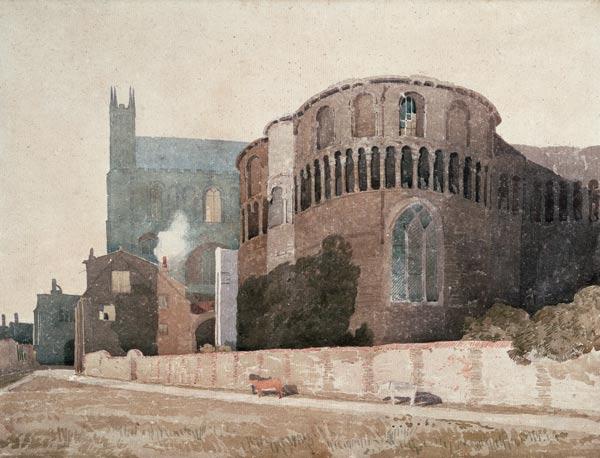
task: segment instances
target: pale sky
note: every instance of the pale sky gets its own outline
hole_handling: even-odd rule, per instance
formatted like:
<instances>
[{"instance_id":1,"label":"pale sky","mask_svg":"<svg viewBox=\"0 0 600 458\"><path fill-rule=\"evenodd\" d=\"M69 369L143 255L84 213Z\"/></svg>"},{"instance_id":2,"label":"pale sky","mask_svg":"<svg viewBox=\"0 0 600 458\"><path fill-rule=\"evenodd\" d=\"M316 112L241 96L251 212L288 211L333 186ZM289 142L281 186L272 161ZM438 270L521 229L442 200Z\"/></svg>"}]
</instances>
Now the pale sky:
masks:
<instances>
[{"instance_id":1,"label":"pale sky","mask_svg":"<svg viewBox=\"0 0 600 458\"><path fill-rule=\"evenodd\" d=\"M110 84L118 87L120 100L125 102L128 85L136 87L137 135L250 140L260 137L266 122L296 109L312 95L343 79L384 74L424 74L482 92L498 109L503 119L498 131L509 143L586 146L600 144L600 2L394 2L187 2L14 2L0 0L0 276L2 287L0 313L20 312L22 321L32 321L37 293L49 291L51 278L56 277L66 293L82 293L85 287L84 260L91 246L105 254L106 176L108 169L108 108Z\"/></svg>"}]
</instances>

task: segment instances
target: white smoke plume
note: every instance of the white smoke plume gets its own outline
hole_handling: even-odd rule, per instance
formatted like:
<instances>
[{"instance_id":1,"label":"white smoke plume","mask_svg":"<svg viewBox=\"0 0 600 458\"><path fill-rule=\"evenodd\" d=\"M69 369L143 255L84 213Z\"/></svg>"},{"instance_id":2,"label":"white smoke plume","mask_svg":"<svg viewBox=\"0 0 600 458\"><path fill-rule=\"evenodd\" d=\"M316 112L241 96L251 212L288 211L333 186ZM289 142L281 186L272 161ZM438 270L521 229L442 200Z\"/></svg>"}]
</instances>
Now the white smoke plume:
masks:
<instances>
[{"instance_id":1,"label":"white smoke plume","mask_svg":"<svg viewBox=\"0 0 600 458\"><path fill-rule=\"evenodd\" d=\"M174 217L169 227L166 231L162 231L158 233L158 241L154 253L159 263L162 263L163 256L166 256L171 271L176 271L182 268L185 258L191 247L188 237L190 226L186 216L181 212L177 212Z\"/></svg>"}]
</instances>

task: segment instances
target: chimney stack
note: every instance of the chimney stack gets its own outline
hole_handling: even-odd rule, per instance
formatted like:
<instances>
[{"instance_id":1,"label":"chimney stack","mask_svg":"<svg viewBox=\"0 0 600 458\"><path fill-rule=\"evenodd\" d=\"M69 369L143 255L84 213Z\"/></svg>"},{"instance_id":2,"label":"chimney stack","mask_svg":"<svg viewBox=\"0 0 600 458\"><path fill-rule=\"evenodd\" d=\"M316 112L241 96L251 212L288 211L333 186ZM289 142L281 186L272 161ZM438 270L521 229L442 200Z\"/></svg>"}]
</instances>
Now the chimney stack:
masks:
<instances>
[{"instance_id":1,"label":"chimney stack","mask_svg":"<svg viewBox=\"0 0 600 458\"><path fill-rule=\"evenodd\" d=\"M17 324L19 323L19 317L18 313L14 313L14 323Z\"/></svg>"},{"instance_id":2,"label":"chimney stack","mask_svg":"<svg viewBox=\"0 0 600 458\"><path fill-rule=\"evenodd\" d=\"M57 283L56 279L52 279L52 286L51 293L53 293L57 292Z\"/></svg>"},{"instance_id":3,"label":"chimney stack","mask_svg":"<svg viewBox=\"0 0 600 458\"><path fill-rule=\"evenodd\" d=\"M164 270L168 270L167 256L163 256L162 259L162 267Z\"/></svg>"},{"instance_id":4,"label":"chimney stack","mask_svg":"<svg viewBox=\"0 0 600 458\"><path fill-rule=\"evenodd\" d=\"M6 327L6 317L4 313L3 315L2 313L1 318L2 327Z\"/></svg>"}]
</instances>

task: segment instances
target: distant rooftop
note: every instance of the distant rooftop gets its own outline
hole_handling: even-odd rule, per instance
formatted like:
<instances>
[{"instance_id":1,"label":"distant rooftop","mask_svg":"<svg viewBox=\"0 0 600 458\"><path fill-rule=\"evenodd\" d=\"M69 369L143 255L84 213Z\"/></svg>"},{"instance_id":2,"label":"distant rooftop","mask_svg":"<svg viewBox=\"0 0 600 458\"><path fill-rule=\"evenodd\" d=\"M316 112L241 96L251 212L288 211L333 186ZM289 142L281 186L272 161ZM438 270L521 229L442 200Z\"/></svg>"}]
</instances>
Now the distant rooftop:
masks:
<instances>
[{"instance_id":1,"label":"distant rooftop","mask_svg":"<svg viewBox=\"0 0 600 458\"><path fill-rule=\"evenodd\" d=\"M194 139L163 137L136 137L136 161L137 167L149 169L183 169L200 170L210 172L224 172L237 173L235 162L238 155L247 144L246 142L204 139Z\"/></svg>"}]
</instances>

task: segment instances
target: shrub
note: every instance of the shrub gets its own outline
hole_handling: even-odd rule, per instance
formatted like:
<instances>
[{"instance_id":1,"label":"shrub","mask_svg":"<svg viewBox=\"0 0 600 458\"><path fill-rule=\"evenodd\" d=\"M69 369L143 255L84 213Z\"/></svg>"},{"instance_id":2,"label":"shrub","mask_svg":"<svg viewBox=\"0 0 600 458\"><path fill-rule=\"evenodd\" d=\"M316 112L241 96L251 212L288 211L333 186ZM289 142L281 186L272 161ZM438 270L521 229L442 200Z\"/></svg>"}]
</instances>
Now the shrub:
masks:
<instances>
[{"instance_id":1,"label":"shrub","mask_svg":"<svg viewBox=\"0 0 600 458\"><path fill-rule=\"evenodd\" d=\"M481 318L469 320L463 340L512 340L514 348L513 354L520 357L529 356L546 357L559 361L573 359L594 349L600 351L600 286L591 286L581 290L576 294L572 303L545 306L531 317L523 310L497 303Z\"/></svg>"},{"instance_id":2,"label":"shrub","mask_svg":"<svg viewBox=\"0 0 600 458\"><path fill-rule=\"evenodd\" d=\"M348 332L350 318L354 312L358 278L361 270L352 263L352 251L349 243L340 236L333 235L323 240L321 250L317 255L301 258L293 265L286 263L278 266L266 275L247 279L242 285L238 294L238 345L240 349L283 348L303 348L315 346L332 346L354 344L355 340L364 343L372 340L372 334L364 324L354 336Z\"/></svg>"}]
</instances>

